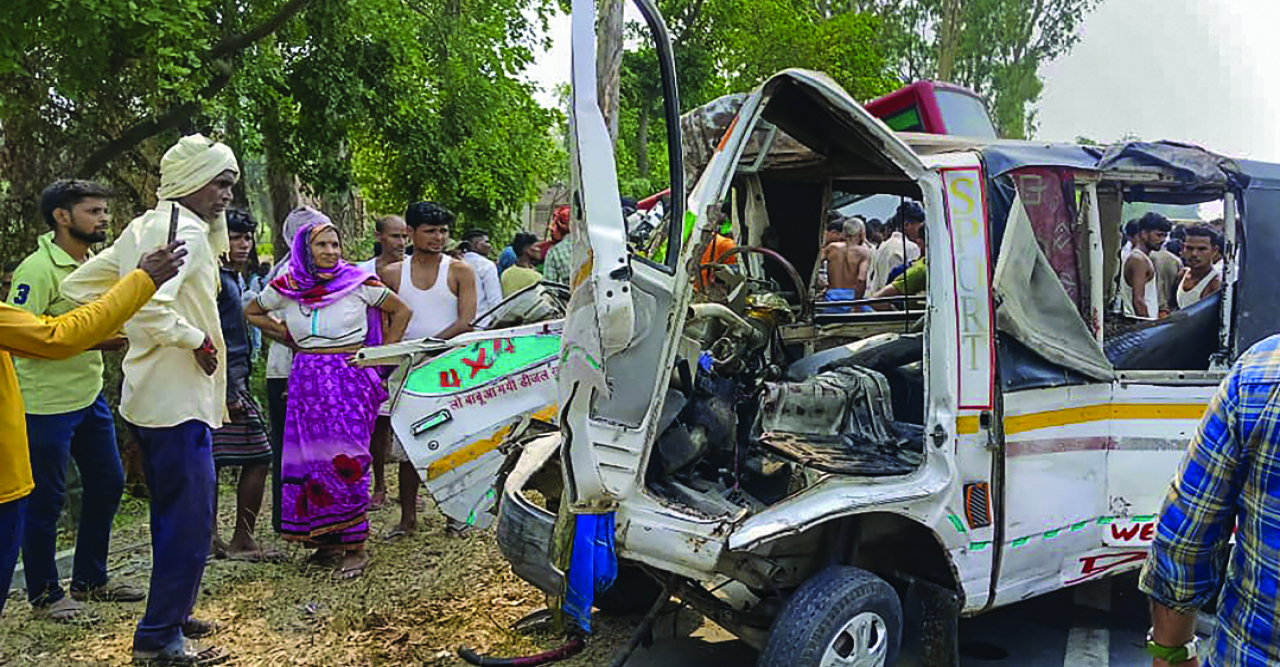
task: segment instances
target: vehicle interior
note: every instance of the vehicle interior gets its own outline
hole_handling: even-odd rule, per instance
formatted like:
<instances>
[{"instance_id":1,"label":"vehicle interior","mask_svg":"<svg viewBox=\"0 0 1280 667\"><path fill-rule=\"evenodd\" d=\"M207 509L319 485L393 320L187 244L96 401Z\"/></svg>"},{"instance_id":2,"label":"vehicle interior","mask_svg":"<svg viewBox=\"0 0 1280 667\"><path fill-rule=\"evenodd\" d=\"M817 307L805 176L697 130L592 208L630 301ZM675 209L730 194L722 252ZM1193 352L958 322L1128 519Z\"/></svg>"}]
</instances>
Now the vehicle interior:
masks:
<instances>
[{"instance_id":1,"label":"vehicle interior","mask_svg":"<svg viewBox=\"0 0 1280 667\"><path fill-rule=\"evenodd\" d=\"M997 338L1002 387L1007 391L1089 383L1113 377L1116 372L1148 372L1201 373L1209 370L1219 350L1220 295L1212 295L1185 309L1168 311L1164 318L1147 320L1124 314L1121 299L1123 226L1147 212L1159 212L1182 224L1195 223L1199 205L1216 202L1221 207L1232 200L1221 184L1188 188L1185 175L1172 175L1148 162L1102 169L1079 170L1068 166L1021 166L999 176L991 183L993 248L1000 248L995 289L1001 304L1002 325ZM1008 260L1010 237L1022 235L1012 243L1017 249L1037 255L1038 280L1001 282L999 266ZM1091 229L1097 229L1100 259L1089 251L1094 247ZM1171 253L1161 259L1176 271L1179 259ZM1021 326L1009 327L1012 312L1021 315ZM1152 288L1156 296L1173 284ZM1161 284L1175 282L1166 277Z\"/></svg>"},{"instance_id":2,"label":"vehicle interior","mask_svg":"<svg viewBox=\"0 0 1280 667\"><path fill-rule=\"evenodd\" d=\"M676 367L659 425L660 436L647 472L647 484L652 493L708 516L725 516L762 508L802 491L827 475L882 477L909 474L921 464L924 454L925 301L903 299L888 311L861 312L860 302L850 302L851 312L819 312L810 279L818 267L826 222L835 197L846 202L877 194L920 200L919 186L887 160L866 160L875 152L857 127L847 126L801 138L793 135L795 126L819 127L832 111L821 108L807 91L796 89L776 92L739 163L717 222L720 239L708 233L695 250L703 257ZM711 259L703 247L727 248L729 237L733 248ZM696 111L683 119L686 128L699 122Z\"/></svg>"},{"instance_id":3,"label":"vehicle interior","mask_svg":"<svg viewBox=\"0 0 1280 667\"><path fill-rule=\"evenodd\" d=\"M1107 264L1115 267L1107 269L1106 275L1114 277L1107 284L1108 308L1105 326L1104 351L1117 370L1207 371L1219 349L1219 332L1221 324L1221 290L1184 309L1176 309L1176 297L1170 297L1177 285L1156 276L1158 297L1170 302L1171 309L1156 320L1141 320L1124 314L1122 305L1124 273L1123 260L1124 227L1147 212L1159 213L1169 219L1175 230L1208 225L1197 217L1200 203L1222 210L1227 203L1221 191L1204 193L1194 198L1206 200L1189 204L1161 204L1160 189L1148 184L1105 179L1099 186L1098 194L1104 235L1113 239L1104 239L1104 250ZM1177 237L1171 236L1167 244Z\"/></svg>"}]
</instances>

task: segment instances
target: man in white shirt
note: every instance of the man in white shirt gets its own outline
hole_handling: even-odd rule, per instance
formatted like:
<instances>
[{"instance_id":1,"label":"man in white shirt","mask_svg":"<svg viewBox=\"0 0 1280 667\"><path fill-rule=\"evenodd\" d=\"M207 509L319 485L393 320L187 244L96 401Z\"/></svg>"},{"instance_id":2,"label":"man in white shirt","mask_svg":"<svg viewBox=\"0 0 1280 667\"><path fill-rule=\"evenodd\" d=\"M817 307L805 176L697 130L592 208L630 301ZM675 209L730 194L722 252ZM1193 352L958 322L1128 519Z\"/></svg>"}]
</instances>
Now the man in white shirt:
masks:
<instances>
[{"instance_id":1,"label":"man in white shirt","mask_svg":"<svg viewBox=\"0 0 1280 667\"><path fill-rule=\"evenodd\" d=\"M895 214L886 222L885 229L891 233L878 247L873 257L868 275L865 294L873 295L892 282L891 275L896 268L912 263L920 257L919 240L920 230L925 220L924 209L917 203L912 201L902 202Z\"/></svg>"},{"instance_id":2,"label":"man in white shirt","mask_svg":"<svg viewBox=\"0 0 1280 667\"><path fill-rule=\"evenodd\" d=\"M476 275L477 299L477 313L483 315L502 301L502 290L497 265L488 258L492 251L488 233L478 229L471 229L462 236L465 251L461 259L471 266ZM488 317L478 323L483 327L489 324Z\"/></svg>"},{"instance_id":3,"label":"man in white shirt","mask_svg":"<svg viewBox=\"0 0 1280 667\"><path fill-rule=\"evenodd\" d=\"M231 148L198 135L185 136L161 158L157 207L131 222L111 247L86 262L61 284L64 296L84 304L101 295L138 265L140 257L174 239L184 242L189 254L177 277L166 283L122 330L131 344L122 365L124 376L120 412L137 440L151 497L150 509L153 562L147 609L135 632L133 648L134 664L211 664L227 655L217 648L198 650L186 641L210 633L212 625L191 618L211 544L216 478L212 453L212 431L224 424L226 390L225 349L216 298L220 282L218 259L229 247L225 216L240 169Z\"/></svg>"}]
</instances>

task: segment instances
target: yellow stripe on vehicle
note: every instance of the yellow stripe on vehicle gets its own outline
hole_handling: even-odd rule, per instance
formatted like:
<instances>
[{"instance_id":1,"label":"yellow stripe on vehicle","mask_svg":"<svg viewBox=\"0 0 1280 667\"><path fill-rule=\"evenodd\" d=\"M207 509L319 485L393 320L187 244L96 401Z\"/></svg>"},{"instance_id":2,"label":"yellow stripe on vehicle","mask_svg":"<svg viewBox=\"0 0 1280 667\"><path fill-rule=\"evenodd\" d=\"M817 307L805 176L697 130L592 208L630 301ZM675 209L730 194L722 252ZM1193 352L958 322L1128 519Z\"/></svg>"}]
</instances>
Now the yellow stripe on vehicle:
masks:
<instances>
[{"instance_id":1,"label":"yellow stripe on vehicle","mask_svg":"<svg viewBox=\"0 0 1280 667\"><path fill-rule=\"evenodd\" d=\"M498 448L506 439L515 425L500 429L491 437L476 441L433 462L427 468L425 480L430 481L471 462ZM557 406L552 405L532 414L532 418L544 421L553 421L557 415Z\"/></svg>"},{"instance_id":2,"label":"yellow stripe on vehicle","mask_svg":"<svg viewBox=\"0 0 1280 667\"><path fill-rule=\"evenodd\" d=\"M1048 428L1106 420L1137 420L1141 419L1200 420L1208 405L1201 403L1175 404L1106 404L1077 407L1005 417L1004 421L1005 435L1011 435ZM965 416L957 419L957 432L961 435L973 435L979 432L979 416Z\"/></svg>"}]
</instances>

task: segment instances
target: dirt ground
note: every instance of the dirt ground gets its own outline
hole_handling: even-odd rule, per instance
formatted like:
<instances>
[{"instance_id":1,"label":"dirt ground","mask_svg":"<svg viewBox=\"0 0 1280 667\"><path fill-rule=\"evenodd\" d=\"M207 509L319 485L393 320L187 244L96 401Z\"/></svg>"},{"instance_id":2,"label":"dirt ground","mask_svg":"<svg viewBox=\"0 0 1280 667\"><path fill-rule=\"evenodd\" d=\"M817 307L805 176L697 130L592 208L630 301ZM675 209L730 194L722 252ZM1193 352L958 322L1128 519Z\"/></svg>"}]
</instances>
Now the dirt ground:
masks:
<instances>
[{"instance_id":1,"label":"dirt ground","mask_svg":"<svg viewBox=\"0 0 1280 667\"><path fill-rule=\"evenodd\" d=\"M449 666L466 664L455 653L460 645L493 655L526 655L557 647L563 640L548 633L523 635L509 629L516 620L546 605L541 593L512 574L499 552L491 532L457 537L444 534L444 518L431 508L423 511L418 535L387 544L379 539L398 519L399 507L393 506L372 513L371 564L362 578L347 582L334 581L329 569L309 568L302 562L308 552L270 535L260 538L264 544L287 551L291 560L280 564L257 564L212 560L206 570L195 616L219 623L220 631L207 641L232 652L234 667L306 665L318 667L426 665ZM133 628L143 611L144 603L120 604L91 603L100 620L89 625L66 625L32 619L26 600L14 596L0 622L0 656L10 659L6 667L47 666L119 666L129 664ZM146 502L129 499L122 508L113 539L110 566L114 577L145 585L150 574L150 553ZM604 665L627 640L637 619L612 619L596 614L596 631L582 654L558 664L569 666ZM232 481L225 471L220 490L220 523L227 538L234 504ZM257 533L270 533L269 509L263 508L265 520Z\"/></svg>"}]
</instances>

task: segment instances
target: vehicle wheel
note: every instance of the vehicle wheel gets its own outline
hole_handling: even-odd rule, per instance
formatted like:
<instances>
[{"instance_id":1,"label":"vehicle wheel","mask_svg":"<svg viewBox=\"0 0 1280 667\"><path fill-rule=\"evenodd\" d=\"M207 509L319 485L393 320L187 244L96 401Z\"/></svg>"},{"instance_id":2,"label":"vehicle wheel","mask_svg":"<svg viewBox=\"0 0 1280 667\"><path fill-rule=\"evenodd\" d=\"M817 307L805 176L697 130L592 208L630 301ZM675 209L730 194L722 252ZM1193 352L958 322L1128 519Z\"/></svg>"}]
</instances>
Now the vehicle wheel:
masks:
<instances>
[{"instance_id":1,"label":"vehicle wheel","mask_svg":"<svg viewBox=\"0 0 1280 667\"><path fill-rule=\"evenodd\" d=\"M649 610L663 591L663 586L649 576L638 566L620 562L617 576L612 586L604 593L596 597L593 604L606 615L621 616L643 613Z\"/></svg>"},{"instance_id":2,"label":"vehicle wheel","mask_svg":"<svg viewBox=\"0 0 1280 667\"><path fill-rule=\"evenodd\" d=\"M902 634L902 618L901 603L894 589L881 579L861 569L845 566L832 566L822 571L804 583L787 602L773 624L765 647L756 667L890 667L895 664Z\"/></svg>"}]
</instances>

